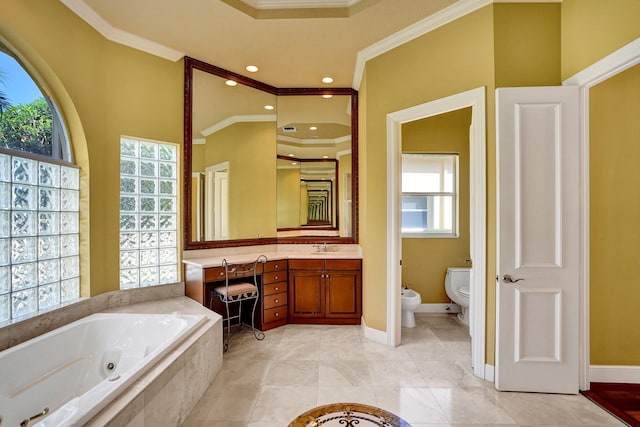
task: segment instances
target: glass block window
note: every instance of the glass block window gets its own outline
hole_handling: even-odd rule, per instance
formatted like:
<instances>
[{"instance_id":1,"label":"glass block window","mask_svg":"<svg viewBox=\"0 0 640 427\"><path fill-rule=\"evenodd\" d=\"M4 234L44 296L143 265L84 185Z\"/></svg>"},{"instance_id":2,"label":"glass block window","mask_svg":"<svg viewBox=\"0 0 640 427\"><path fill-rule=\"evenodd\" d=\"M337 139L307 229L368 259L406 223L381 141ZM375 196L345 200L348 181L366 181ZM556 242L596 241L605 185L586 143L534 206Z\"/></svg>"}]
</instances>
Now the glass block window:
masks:
<instances>
[{"instance_id":1,"label":"glass block window","mask_svg":"<svg viewBox=\"0 0 640 427\"><path fill-rule=\"evenodd\" d=\"M177 146L173 144L154 142L123 137L120 144L120 288L124 289L162 284L174 283L178 280L177 251Z\"/></svg>"},{"instance_id":2,"label":"glass block window","mask_svg":"<svg viewBox=\"0 0 640 427\"><path fill-rule=\"evenodd\" d=\"M79 298L80 281L79 238L79 168L0 152L0 322L37 313Z\"/></svg>"}]
</instances>

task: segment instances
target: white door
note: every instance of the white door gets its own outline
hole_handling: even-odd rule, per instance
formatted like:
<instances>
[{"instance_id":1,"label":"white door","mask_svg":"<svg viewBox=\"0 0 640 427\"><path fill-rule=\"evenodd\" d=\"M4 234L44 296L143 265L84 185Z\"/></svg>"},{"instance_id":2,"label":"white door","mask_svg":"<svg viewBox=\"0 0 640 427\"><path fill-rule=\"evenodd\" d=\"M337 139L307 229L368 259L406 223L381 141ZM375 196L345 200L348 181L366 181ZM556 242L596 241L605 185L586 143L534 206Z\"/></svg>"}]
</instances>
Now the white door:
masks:
<instances>
[{"instance_id":1,"label":"white door","mask_svg":"<svg viewBox=\"0 0 640 427\"><path fill-rule=\"evenodd\" d=\"M563 393L577 393L579 384L579 140L578 87L501 88L496 91L497 128L497 275L496 388L500 390Z\"/></svg>"}]
</instances>

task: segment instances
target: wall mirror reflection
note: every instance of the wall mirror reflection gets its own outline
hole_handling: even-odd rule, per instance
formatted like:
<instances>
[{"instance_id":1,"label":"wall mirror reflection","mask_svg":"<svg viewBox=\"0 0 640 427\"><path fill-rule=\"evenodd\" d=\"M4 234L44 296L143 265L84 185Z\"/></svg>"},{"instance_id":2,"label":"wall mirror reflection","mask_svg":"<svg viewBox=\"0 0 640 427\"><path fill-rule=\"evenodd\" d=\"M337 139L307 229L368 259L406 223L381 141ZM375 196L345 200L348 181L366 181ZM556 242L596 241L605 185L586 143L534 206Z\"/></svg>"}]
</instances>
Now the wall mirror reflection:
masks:
<instances>
[{"instance_id":1,"label":"wall mirror reflection","mask_svg":"<svg viewBox=\"0 0 640 427\"><path fill-rule=\"evenodd\" d=\"M348 88L317 89L309 88L277 88L190 58L185 58L185 216L185 249L193 249L277 243L314 243L318 242L357 243L357 207L357 131L357 92Z\"/></svg>"}]
</instances>

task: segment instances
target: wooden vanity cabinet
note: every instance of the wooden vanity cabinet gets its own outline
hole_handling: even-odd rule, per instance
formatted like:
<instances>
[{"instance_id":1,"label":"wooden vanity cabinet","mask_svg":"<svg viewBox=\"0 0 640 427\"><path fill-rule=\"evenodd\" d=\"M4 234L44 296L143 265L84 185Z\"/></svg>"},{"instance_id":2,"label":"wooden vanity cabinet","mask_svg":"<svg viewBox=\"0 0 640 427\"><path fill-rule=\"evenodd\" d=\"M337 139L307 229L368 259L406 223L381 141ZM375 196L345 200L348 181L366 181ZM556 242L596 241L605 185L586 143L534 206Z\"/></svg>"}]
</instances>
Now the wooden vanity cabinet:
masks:
<instances>
[{"instance_id":1,"label":"wooden vanity cabinet","mask_svg":"<svg viewBox=\"0 0 640 427\"><path fill-rule=\"evenodd\" d=\"M287 305L288 301L287 294L287 260L268 261L264 266L263 281L262 291L260 297L260 302L261 308L256 310L261 313L260 325L260 329L264 331L283 325L287 323Z\"/></svg>"},{"instance_id":2,"label":"wooden vanity cabinet","mask_svg":"<svg viewBox=\"0 0 640 427\"><path fill-rule=\"evenodd\" d=\"M360 324L362 299L361 280L361 259L300 259L298 260L289 260L289 323L355 324Z\"/></svg>"},{"instance_id":3,"label":"wooden vanity cabinet","mask_svg":"<svg viewBox=\"0 0 640 427\"><path fill-rule=\"evenodd\" d=\"M260 295L255 312L255 327L263 331L287 324L287 260L273 260L264 264L258 263L257 276L258 285L260 289ZM222 315L226 312L223 303L217 299L211 299L211 288L225 284L225 269L221 267L212 267L204 268L188 264L185 267L185 295ZM253 282L253 268L229 275L230 282L239 280ZM251 321L250 309L253 302L245 302L243 306L243 321L249 325ZM229 305L233 315L237 307L237 303Z\"/></svg>"}]
</instances>

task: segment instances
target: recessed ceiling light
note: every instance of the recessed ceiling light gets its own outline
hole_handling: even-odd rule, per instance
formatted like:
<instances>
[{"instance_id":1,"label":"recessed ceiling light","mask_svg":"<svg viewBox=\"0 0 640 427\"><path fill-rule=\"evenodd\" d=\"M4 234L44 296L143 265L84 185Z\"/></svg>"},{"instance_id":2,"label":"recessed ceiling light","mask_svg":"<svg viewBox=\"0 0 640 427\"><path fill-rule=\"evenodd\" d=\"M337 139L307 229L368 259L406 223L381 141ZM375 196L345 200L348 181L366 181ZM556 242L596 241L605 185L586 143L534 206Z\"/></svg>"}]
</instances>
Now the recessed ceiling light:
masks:
<instances>
[{"instance_id":1,"label":"recessed ceiling light","mask_svg":"<svg viewBox=\"0 0 640 427\"><path fill-rule=\"evenodd\" d=\"M333 95L329 94L325 94L321 96L324 97L322 98L329 99L333 97Z\"/></svg>"},{"instance_id":2,"label":"recessed ceiling light","mask_svg":"<svg viewBox=\"0 0 640 427\"><path fill-rule=\"evenodd\" d=\"M334 79L331 77L326 76L328 77L323 77L322 80L323 83L328 84L333 83Z\"/></svg>"},{"instance_id":3,"label":"recessed ceiling light","mask_svg":"<svg viewBox=\"0 0 640 427\"><path fill-rule=\"evenodd\" d=\"M245 67L246 70L253 73L254 72L256 72L260 69L257 66L253 65L249 65Z\"/></svg>"},{"instance_id":4,"label":"recessed ceiling light","mask_svg":"<svg viewBox=\"0 0 640 427\"><path fill-rule=\"evenodd\" d=\"M326 155L321 156L326 159L328 159L328 157L330 156Z\"/></svg>"},{"instance_id":5,"label":"recessed ceiling light","mask_svg":"<svg viewBox=\"0 0 640 427\"><path fill-rule=\"evenodd\" d=\"M311 130L314 131L318 129L316 126L312 126L308 128Z\"/></svg>"},{"instance_id":6,"label":"recessed ceiling light","mask_svg":"<svg viewBox=\"0 0 640 427\"><path fill-rule=\"evenodd\" d=\"M225 83L227 86L231 86L232 87L237 85L238 83L236 81L232 80L226 80Z\"/></svg>"},{"instance_id":7,"label":"recessed ceiling light","mask_svg":"<svg viewBox=\"0 0 640 427\"><path fill-rule=\"evenodd\" d=\"M263 107L267 110L273 110L274 108L274 106L270 105L266 105Z\"/></svg>"},{"instance_id":8,"label":"recessed ceiling light","mask_svg":"<svg viewBox=\"0 0 640 427\"><path fill-rule=\"evenodd\" d=\"M296 162L292 162L291 165L297 165L297 163Z\"/></svg>"},{"instance_id":9,"label":"recessed ceiling light","mask_svg":"<svg viewBox=\"0 0 640 427\"><path fill-rule=\"evenodd\" d=\"M295 154L291 153L287 155L290 157L293 157L294 155Z\"/></svg>"}]
</instances>

